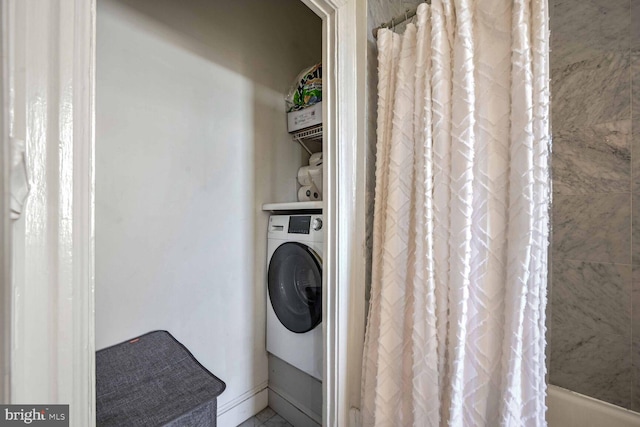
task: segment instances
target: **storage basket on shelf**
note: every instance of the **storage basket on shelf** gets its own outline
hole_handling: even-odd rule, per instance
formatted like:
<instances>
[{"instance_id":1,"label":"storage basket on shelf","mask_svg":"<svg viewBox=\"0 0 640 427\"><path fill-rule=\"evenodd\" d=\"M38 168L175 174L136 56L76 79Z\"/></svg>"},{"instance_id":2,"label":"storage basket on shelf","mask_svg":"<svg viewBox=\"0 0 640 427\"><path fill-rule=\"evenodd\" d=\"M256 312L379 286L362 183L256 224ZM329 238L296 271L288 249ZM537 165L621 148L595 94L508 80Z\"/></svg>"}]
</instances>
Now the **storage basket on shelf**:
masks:
<instances>
[{"instance_id":1,"label":"storage basket on shelf","mask_svg":"<svg viewBox=\"0 0 640 427\"><path fill-rule=\"evenodd\" d=\"M322 125L322 64L318 64L304 70L298 77L292 86L286 98L288 132L291 133L314 126Z\"/></svg>"}]
</instances>

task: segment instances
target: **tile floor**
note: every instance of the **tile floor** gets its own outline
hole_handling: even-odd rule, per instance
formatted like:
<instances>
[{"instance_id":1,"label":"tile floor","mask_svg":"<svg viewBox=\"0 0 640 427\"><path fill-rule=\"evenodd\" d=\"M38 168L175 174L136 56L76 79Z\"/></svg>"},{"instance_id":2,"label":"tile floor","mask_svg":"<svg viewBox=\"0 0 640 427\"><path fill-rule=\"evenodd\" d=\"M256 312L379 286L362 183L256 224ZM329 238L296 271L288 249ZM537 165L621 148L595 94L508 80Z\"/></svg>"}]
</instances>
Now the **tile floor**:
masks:
<instances>
[{"instance_id":1,"label":"tile floor","mask_svg":"<svg viewBox=\"0 0 640 427\"><path fill-rule=\"evenodd\" d=\"M237 427L294 427L269 407L267 407L258 414L242 423Z\"/></svg>"}]
</instances>

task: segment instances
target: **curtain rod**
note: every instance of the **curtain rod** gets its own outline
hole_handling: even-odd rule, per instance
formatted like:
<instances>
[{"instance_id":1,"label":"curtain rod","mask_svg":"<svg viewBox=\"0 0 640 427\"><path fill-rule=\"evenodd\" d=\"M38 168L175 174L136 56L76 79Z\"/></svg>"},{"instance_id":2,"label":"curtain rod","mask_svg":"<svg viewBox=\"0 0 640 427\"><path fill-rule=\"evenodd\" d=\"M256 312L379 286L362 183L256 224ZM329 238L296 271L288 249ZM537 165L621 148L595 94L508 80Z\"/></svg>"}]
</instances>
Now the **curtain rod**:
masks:
<instances>
[{"instance_id":1,"label":"curtain rod","mask_svg":"<svg viewBox=\"0 0 640 427\"><path fill-rule=\"evenodd\" d=\"M374 38L377 38L377 34L380 29L385 28L391 28L412 18L417 15L417 7L412 9L407 9L404 14L396 17L387 22L384 23L373 29L372 31ZM426 0L424 3L431 4L431 0Z\"/></svg>"}]
</instances>

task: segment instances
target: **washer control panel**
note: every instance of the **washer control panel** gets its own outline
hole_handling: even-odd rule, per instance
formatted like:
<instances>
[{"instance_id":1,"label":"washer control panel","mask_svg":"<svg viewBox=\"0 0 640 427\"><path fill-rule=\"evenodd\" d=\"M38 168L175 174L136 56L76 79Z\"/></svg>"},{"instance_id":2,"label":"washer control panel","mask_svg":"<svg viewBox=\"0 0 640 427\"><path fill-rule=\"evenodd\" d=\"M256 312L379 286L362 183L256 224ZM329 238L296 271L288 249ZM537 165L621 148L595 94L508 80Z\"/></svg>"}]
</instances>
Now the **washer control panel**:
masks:
<instances>
[{"instance_id":1,"label":"washer control panel","mask_svg":"<svg viewBox=\"0 0 640 427\"><path fill-rule=\"evenodd\" d=\"M324 231L324 226L322 214L306 214L283 215L272 215L269 219L268 238L281 239L287 239L289 235L293 240L314 241L321 241Z\"/></svg>"},{"instance_id":2,"label":"washer control panel","mask_svg":"<svg viewBox=\"0 0 640 427\"><path fill-rule=\"evenodd\" d=\"M288 234L309 234L310 230L311 219L311 215L299 215L293 216L293 215L289 217Z\"/></svg>"}]
</instances>

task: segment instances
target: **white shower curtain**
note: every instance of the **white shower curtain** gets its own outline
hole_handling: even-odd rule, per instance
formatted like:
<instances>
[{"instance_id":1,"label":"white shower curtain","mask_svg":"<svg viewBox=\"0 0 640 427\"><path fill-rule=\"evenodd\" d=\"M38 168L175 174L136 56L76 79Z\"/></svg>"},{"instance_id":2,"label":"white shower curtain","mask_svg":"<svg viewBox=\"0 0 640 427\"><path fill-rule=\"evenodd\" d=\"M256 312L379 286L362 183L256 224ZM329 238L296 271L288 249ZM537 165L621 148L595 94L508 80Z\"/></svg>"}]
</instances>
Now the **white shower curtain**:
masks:
<instances>
[{"instance_id":1,"label":"white shower curtain","mask_svg":"<svg viewBox=\"0 0 640 427\"><path fill-rule=\"evenodd\" d=\"M433 5L420 4L416 25L410 23L402 37L387 29L378 32L379 72L378 125L372 287L364 355L362 418L363 426L452 426L456 427L545 426L545 319L550 188L549 161L548 13L546 0L433 0Z\"/></svg>"}]
</instances>

